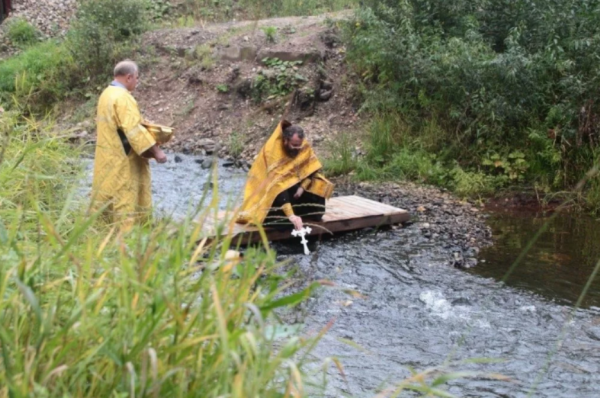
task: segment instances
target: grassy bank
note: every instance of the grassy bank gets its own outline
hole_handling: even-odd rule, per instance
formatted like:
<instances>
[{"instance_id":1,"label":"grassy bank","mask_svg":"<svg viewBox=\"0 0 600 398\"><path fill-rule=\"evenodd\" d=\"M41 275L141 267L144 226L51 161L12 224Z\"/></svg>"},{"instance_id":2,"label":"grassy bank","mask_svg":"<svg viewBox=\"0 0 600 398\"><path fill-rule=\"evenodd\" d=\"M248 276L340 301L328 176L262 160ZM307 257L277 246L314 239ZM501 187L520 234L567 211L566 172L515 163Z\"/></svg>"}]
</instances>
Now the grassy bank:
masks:
<instances>
[{"instance_id":1,"label":"grassy bank","mask_svg":"<svg viewBox=\"0 0 600 398\"><path fill-rule=\"evenodd\" d=\"M50 134L43 124L24 120L16 113L6 112L1 115L0 216L0 397L49 396L106 396L299 397L306 393L303 377L304 356L312 340L279 333L276 320L271 315L276 308L295 306L308 294L308 290L287 297L281 294L283 277L274 273L279 266L272 251L265 247L247 251L244 259L226 260L225 253L229 245L228 239L208 245L201 242L200 226L188 220L177 225L162 221L138 228L127 234L95 224L93 215L86 214L87 200L75 194L79 182L78 151L61 138ZM210 213L214 209L207 203L203 210Z\"/></svg>"},{"instance_id":2,"label":"grassy bank","mask_svg":"<svg viewBox=\"0 0 600 398\"><path fill-rule=\"evenodd\" d=\"M124 58L135 58L139 42L139 35L150 27L149 13L145 9L146 0L127 0L119 2L104 0L86 0L81 2L66 37L58 39L42 40L40 34L33 27L23 20L12 21L7 28L7 36L12 44L20 48L20 52L16 55L0 62L0 102L9 107L15 102L19 103L22 109L39 114L49 111L62 100L70 96L80 97L96 95L99 89L98 85L103 86L109 78L115 62Z\"/></svg>"},{"instance_id":3,"label":"grassy bank","mask_svg":"<svg viewBox=\"0 0 600 398\"><path fill-rule=\"evenodd\" d=\"M445 186L465 195L493 192L515 186L547 193L572 191L579 180L597 163L600 156L598 107L595 100L598 74L594 59L600 40L597 28L600 3L592 1L531 3L526 1L507 2L502 0L446 3L432 0L382 1L367 0L350 23L344 25L348 59L357 82L357 92L363 99L363 111L375 116L364 138L366 155L353 167L360 178L387 178L404 176ZM589 181L581 199L589 208L598 210L598 176Z\"/></svg>"}]
</instances>

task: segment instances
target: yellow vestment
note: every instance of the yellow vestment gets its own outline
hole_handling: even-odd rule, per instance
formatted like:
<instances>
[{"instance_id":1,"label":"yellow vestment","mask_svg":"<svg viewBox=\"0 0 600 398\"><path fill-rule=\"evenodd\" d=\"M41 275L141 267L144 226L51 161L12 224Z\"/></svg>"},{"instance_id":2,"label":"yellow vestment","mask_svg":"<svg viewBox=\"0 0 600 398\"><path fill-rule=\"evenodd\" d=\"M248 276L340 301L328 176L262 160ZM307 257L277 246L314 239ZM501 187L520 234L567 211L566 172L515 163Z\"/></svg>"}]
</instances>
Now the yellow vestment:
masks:
<instances>
[{"instance_id":1,"label":"yellow vestment","mask_svg":"<svg viewBox=\"0 0 600 398\"><path fill-rule=\"evenodd\" d=\"M105 215L108 222L115 222L133 218L142 221L149 215L152 202L151 197L151 177L148 159L142 157L141 155L156 144L155 138L141 125L142 118L136 101L126 88L115 86L108 86L100 96L97 113L97 139L95 155L94 173L92 189L92 208L96 210L106 206ZM130 148L127 155L124 143L119 135L119 130L129 144Z\"/></svg>"},{"instance_id":2,"label":"yellow vestment","mask_svg":"<svg viewBox=\"0 0 600 398\"><path fill-rule=\"evenodd\" d=\"M322 166L309 143L304 139L299 154L295 157L288 156L284 149L282 130L285 122L279 124L267 142L260 151L249 172L244 193L244 200L237 221L239 223L246 223L261 224L264 220L272 206L274 199L282 192L301 182L322 168ZM310 184L302 185L307 191L328 199L333 191L333 185L318 173Z\"/></svg>"}]
</instances>

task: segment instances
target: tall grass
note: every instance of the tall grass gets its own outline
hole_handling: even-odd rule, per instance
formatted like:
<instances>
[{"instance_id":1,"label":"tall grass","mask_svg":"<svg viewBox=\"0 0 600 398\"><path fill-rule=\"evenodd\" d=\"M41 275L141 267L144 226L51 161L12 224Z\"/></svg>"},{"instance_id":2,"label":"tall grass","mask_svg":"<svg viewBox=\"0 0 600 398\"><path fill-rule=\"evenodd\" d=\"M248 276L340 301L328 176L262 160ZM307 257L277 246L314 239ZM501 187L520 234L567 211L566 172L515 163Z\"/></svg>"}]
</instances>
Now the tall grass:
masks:
<instances>
[{"instance_id":1,"label":"tall grass","mask_svg":"<svg viewBox=\"0 0 600 398\"><path fill-rule=\"evenodd\" d=\"M21 101L38 109L49 102L55 102L66 94L72 80L69 71L73 64L73 59L64 46L53 41L46 41L31 46L16 56L0 62L0 101L10 104L14 96L18 97Z\"/></svg>"},{"instance_id":2,"label":"tall grass","mask_svg":"<svg viewBox=\"0 0 600 398\"><path fill-rule=\"evenodd\" d=\"M118 2L110 0L87 0L81 2L67 35L63 40L49 40L37 43L37 36L28 31L28 23L15 21L10 30L13 38L21 43L23 50L17 55L0 62L0 101L11 106L14 97L20 103L28 106L36 113L45 112L66 97L76 94L81 88L88 92L97 90L97 86L103 86L110 76L115 63L125 58L135 58L140 34L148 28L149 15L144 6L146 0L122 0Z\"/></svg>"},{"instance_id":3,"label":"tall grass","mask_svg":"<svg viewBox=\"0 0 600 398\"><path fill-rule=\"evenodd\" d=\"M329 175L335 176L349 173L355 170L357 166L356 138L347 133L343 133L327 141L328 155L324 159L324 168Z\"/></svg>"},{"instance_id":4,"label":"tall grass","mask_svg":"<svg viewBox=\"0 0 600 398\"><path fill-rule=\"evenodd\" d=\"M418 130L404 122L398 114L392 113L374 115L366 126L364 134L356 134L352 136L344 134L329 142L329 153L324 162L324 167L327 172L333 175L347 174L352 173L353 179L371 181L394 180L406 180L440 186L450 189L459 196L470 197L491 193L496 189L504 186L507 179L504 175L490 175L478 170L465 170L459 163L446 160L443 154L445 148L441 148L434 153L432 148L437 148L439 144L436 134L440 132L434 120L425 124L423 128ZM363 152L357 151L358 146L363 146Z\"/></svg>"},{"instance_id":5,"label":"tall grass","mask_svg":"<svg viewBox=\"0 0 600 398\"><path fill-rule=\"evenodd\" d=\"M2 160L0 164L0 362L0 397L53 396L85 397L130 396L164 397L179 396L220 397L300 397L306 394L302 373L307 347L312 341L296 336L282 337L275 334L277 323L271 315L276 308L298 305L314 286L290 296L282 296L282 277L274 272L278 267L274 253L267 247L249 249L241 260L225 257L231 237L225 237L209 244L203 237L202 225L189 219L177 224L161 221L126 232L95 224L95 216L85 214L85 201L74 195L78 181L77 150L32 121L26 123L13 113L5 113L1 115L2 137ZM203 215L216 211L208 205Z\"/></svg>"}]
</instances>

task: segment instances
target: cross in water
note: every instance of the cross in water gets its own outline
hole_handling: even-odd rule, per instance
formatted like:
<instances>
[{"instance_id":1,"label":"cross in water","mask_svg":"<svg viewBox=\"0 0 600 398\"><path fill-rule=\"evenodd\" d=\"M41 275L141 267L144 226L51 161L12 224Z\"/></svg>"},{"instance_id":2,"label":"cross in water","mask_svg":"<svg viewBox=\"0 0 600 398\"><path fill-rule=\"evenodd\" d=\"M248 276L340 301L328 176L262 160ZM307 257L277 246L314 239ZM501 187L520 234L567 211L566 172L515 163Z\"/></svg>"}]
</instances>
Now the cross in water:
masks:
<instances>
[{"instance_id":1,"label":"cross in water","mask_svg":"<svg viewBox=\"0 0 600 398\"><path fill-rule=\"evenodd\" d=\"M292 236L296 237L300 237L302 238L301 243L303 244L304 248L304 254L306 255L310 254L310 252L307 245L308 241L306 240L305 236L311 233L312 229L310 227L306 226L307 227L304 227L300 230L293 230L292 232Z\"/></svg>"}]
</instances>

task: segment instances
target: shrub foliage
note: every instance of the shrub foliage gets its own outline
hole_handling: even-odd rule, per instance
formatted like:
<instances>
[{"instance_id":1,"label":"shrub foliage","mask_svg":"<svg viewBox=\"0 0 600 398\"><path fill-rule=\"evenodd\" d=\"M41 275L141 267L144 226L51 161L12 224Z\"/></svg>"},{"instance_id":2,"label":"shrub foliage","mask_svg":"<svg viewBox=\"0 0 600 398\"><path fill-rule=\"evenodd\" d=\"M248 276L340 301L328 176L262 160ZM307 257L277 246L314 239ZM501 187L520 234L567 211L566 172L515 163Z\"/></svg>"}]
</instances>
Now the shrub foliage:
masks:
<instances>
[{"instance_id":1,"label":"shrub foliage","mask_svg":"<svg viewBox=\"0 0 600 398\"><path fill-rule=\"evenodd\" d=\"M417 146L442 155L444 161L491 174L508 176L508 180L533 181L548 188L561 189L573 186L592 165L598 151L600 126L600 107L596 100L599 74L595 59L600 49L600 2L596 0L580 0L533 2L525 0L459 0L450 2L439 0L365 0L354 20L346 25L349 60L362 80L366 95L365 107L401 115L411 128L394 131L396 145ZM433 119L437 125L435 138L425 131ZM489 158L496 158L490 166Z\"/></svg>"}]
</instances>

